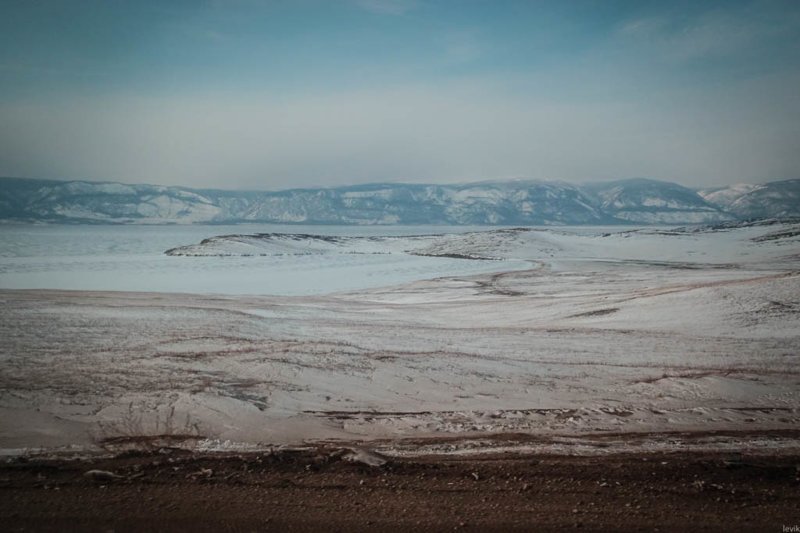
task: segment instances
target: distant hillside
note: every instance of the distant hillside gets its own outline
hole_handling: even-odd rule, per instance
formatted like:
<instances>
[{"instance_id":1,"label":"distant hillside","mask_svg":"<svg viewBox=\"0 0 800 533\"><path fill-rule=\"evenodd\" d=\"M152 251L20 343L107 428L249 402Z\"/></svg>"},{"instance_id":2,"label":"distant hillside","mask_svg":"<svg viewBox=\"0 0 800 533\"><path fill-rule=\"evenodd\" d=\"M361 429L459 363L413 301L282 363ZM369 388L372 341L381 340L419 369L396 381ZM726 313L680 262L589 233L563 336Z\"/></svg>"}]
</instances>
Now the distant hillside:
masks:
<instances>
[{"instance_id":1,"label":"distant hillside","mask_svg":"<svg viewBox=\"0 0 800 533\"><path fill-rule=\"evenodd\" d=\"M122 224L217 223L258 222L273 223L336 224L570 225L635 223L656 224L684 224L721 222L752 217L755 212L771 217L798 213L798 180L746 187L727 192L728 188L697 192L673 183L642 179L637 179L579 186L561 182L515 180L454 185L374 184L334 188L296 189L276 192L236 191L112 183L0 178L0 221L9 222L102 223Z\"/></svg>"},{"instance_id":2,"label":"distant hillside","mask_svg":"<svg viewBox=\"0 0 800 533\"><path fill-rule=\"evenodd\" d=\"M776 181L758 185L744 184L718 188L701 190L699 194L706 200L726 210L741 219L780 218L800 217L800 178L791 180Z\"/></svg>"},{"instance_id":3,"label":"distant hillside","mask_svg":"<svg viewBox=\"0 0 800 533\"><path fill-rule=\"evenodd\" d=\"M703 199L697 192L674 183L643 179L631 179L627 180L588 185L586 189L594 193L598 199L600 207L603 211L616 219L632 222L649 224L702 223L732 220L732 216L721 212L719 207Z\"/></svg>"}]
</instances>

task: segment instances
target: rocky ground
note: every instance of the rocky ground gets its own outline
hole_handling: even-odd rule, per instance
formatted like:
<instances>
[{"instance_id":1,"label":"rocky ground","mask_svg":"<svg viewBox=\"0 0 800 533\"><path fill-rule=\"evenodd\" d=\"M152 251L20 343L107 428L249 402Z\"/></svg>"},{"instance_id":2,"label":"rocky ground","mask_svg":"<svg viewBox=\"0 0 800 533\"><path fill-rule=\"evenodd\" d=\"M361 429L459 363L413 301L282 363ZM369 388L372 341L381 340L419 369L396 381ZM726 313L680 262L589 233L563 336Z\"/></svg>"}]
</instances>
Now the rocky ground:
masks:
<instances>
[{"instance_id":1,"label":"rocky ground","mask_svg":"<svg viewBox=\"0 0 800 533\"><path fill-rule=\"evenodd\" d=\"M252 531L323 530L330 531L387 530L522 530L775 531L800 523L800 455L768 456L725 453L631 453L606 456L520 455L396 458L374 467L364 463L350 450L328 447L243 454L195 454L172 450L130 453L111 458L56 460L12 459L0 465L0 514L5 531Z\"/></svg>"}]
</instances>

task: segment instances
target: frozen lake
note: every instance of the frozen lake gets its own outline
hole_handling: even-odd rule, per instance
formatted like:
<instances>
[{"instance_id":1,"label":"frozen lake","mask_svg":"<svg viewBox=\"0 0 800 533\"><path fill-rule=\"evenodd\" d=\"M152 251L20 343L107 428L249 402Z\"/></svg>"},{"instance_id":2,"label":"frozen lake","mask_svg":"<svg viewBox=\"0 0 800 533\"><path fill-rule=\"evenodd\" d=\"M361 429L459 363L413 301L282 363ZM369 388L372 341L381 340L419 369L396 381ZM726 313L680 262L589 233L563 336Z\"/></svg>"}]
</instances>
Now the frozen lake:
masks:
<instances>
[{"instance_id":1,"label":"frozen lake","mask_svg":"<svg viewBox=\"0 0 800 533\"><path fill-rule=\"evenodd\" d=\"M401 253L383 254L326 254L218 257L171 257L163 254L168 249L197 243L206 238L230 234L276 233L300 233L343 236L399 236L469 232L490 229L481 227L386 227L249 225L229 226L60 226L14 225L0 226L0 289L55 289L237 294L308 295L384 286L440 277L466 275L526 268L531 263L520 260L494 261L474 261L456 258L415 256Z\"/></svg>"}]
</instances>

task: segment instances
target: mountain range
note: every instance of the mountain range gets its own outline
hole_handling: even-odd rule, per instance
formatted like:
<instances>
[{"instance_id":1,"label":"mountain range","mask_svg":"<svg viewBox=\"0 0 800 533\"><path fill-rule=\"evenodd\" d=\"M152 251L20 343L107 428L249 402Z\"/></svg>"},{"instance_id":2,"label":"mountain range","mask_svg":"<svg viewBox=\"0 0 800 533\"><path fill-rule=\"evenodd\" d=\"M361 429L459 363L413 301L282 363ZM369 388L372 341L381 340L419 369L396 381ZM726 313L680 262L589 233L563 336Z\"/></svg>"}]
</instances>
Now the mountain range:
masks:
<instances>
[{"instance_id":1,"label":"mountain range","mask_svg":"<svg viewBox=\"0 0 800 533\"><path fill-rule=\"evenodd\" d=\"M579 185L556 181L517 180L449 185L401 184L371 184L331 188L294 189L282 191L240 191L101 182L0 178L0 222L23 222L137 224L235 223L252 222L294 224L345 224L368 225L382 224L523 225L638 224L690 224L726 222L759 218L783 218L800 216L800 179L695 190L674 183L647 179L634 179Z\"/></svg>"}]
</instances>

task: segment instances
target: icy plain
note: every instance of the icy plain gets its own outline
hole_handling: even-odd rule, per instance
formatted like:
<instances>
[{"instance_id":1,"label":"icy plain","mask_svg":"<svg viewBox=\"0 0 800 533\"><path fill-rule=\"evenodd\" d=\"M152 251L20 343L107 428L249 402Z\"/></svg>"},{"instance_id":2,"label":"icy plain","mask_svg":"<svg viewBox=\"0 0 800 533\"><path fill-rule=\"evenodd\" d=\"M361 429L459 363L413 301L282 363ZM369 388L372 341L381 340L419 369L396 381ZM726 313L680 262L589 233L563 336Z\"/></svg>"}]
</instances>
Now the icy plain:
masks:
<instances>
[{"instance_id":1,"label":"icy plain","mask_svg":"<svg viewBox=\"0 0 800 533\"><path fill-rule=\"evenodd\" d=\"M422 261L434 266L376 287L356 268L357 287L331 285L328 293L265 295L262 285L251 291L178 290L167 293L158 284L148 292L107 292L67 286L11 291L22 275L3 261L0 321L0 447L11 453L33 448L59 450L126 445L141 436L180 440L200 449L236 449L332 440L367 441L387 453L495 451L522 447L593 453L632 445L660 450L699 445L798 450L800 401L800 224L777 223L726 227L617 229L589 228L473 230L438 234L432 231L350 235L270 231L233 232L204 227L201 239L163 248L158 260L185 266L185 277L191 278L194 267L250 261L266 277L273 260L308 260L322 266L342 261Z\"/></svg>"},{"instance_id":2,"label":"icy plain","mask_svg":"<svg viewBox=\"0 0 800 533\"><path fill-rule=\"evenodd\" d=\"M247 253L212 254L187 260L165 254L167 249L196 243L223 234L277 232L285 234L308 233L345 238L389 237L420 234L468 232L486 228L460 227L412 227L292 226L249 224L233 226L153 226L148 227L56 225L0 225L0 289L48 289L277 295L306 295L382 286L454 274L463 275L527 267L528 262L506 261L502 264L446 258L436 258L379 250L375 253L309 253L308 249L297 248L291 254L276 250L269 254Z\"/></svg>"}]
</instances>

